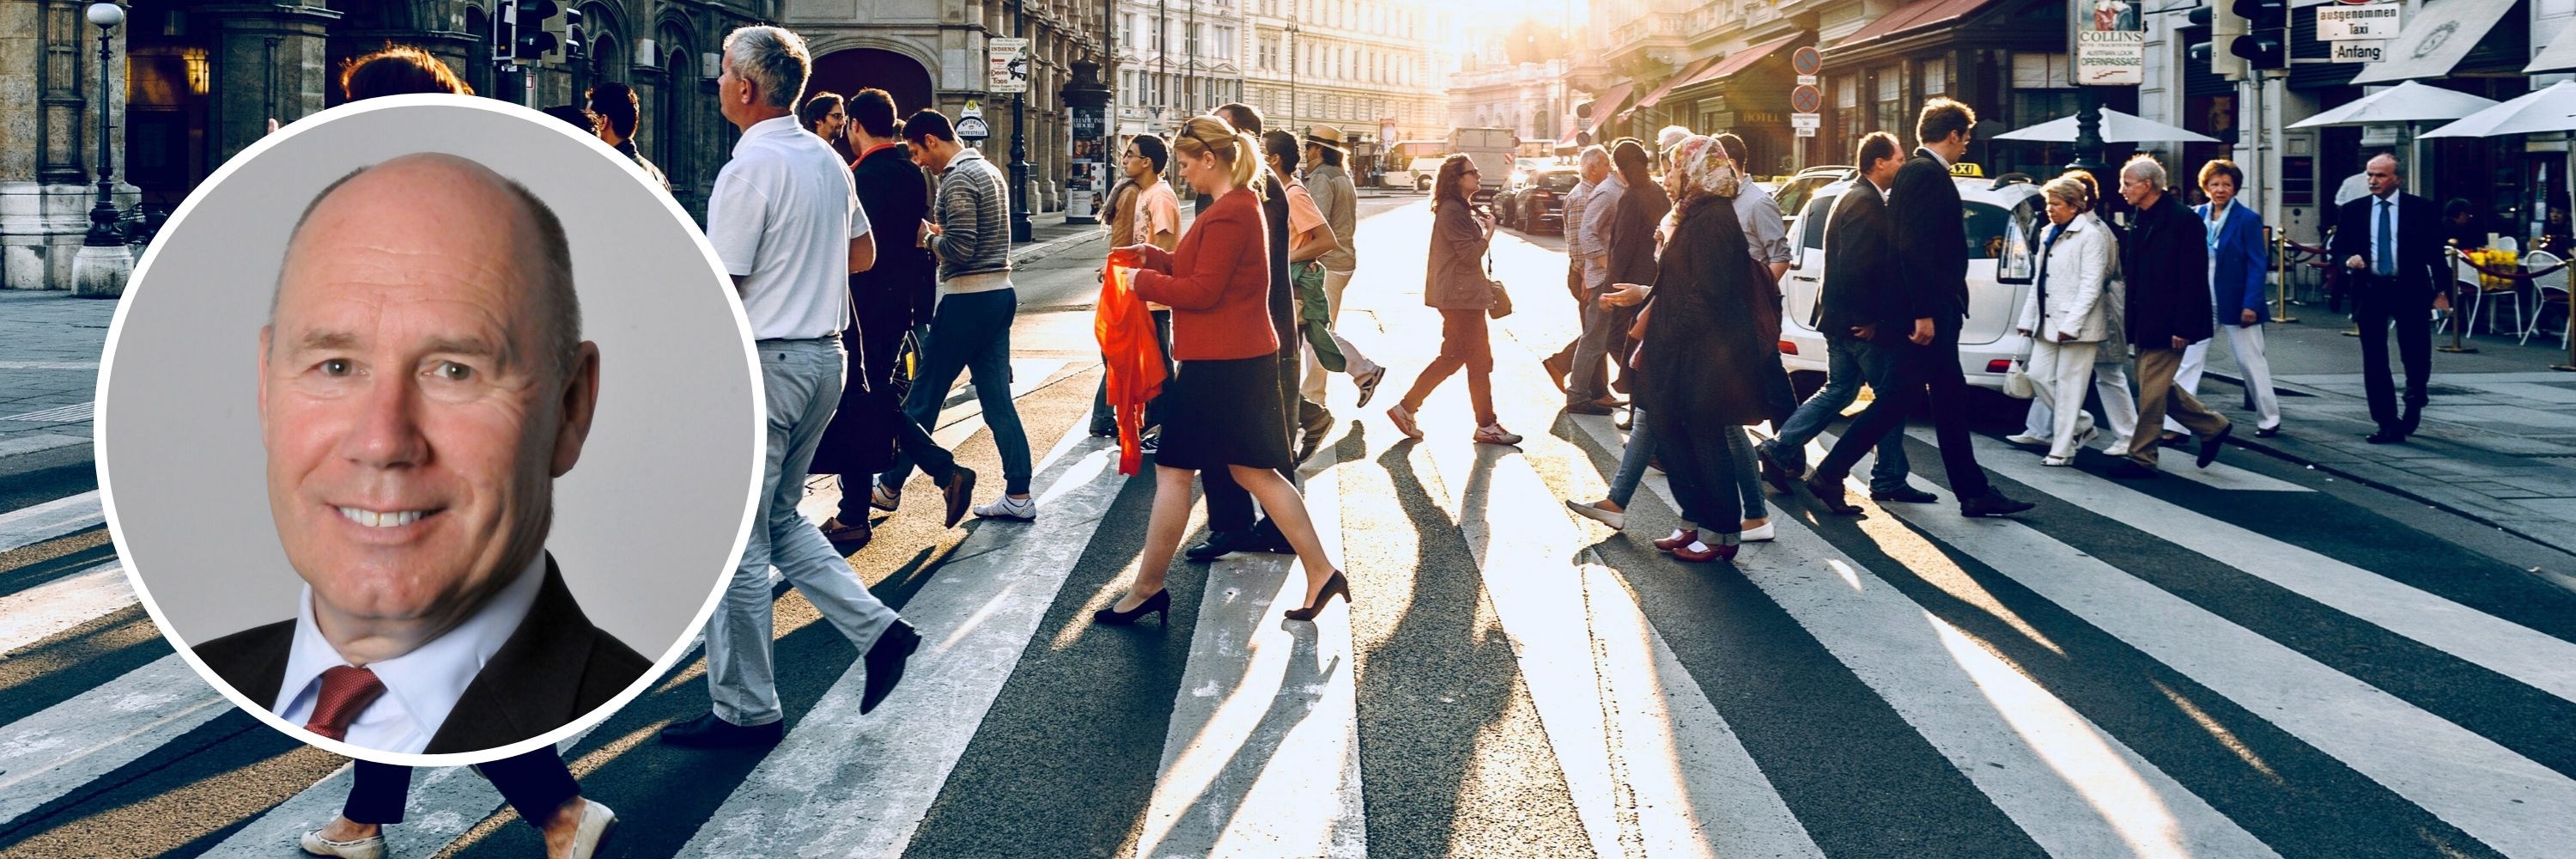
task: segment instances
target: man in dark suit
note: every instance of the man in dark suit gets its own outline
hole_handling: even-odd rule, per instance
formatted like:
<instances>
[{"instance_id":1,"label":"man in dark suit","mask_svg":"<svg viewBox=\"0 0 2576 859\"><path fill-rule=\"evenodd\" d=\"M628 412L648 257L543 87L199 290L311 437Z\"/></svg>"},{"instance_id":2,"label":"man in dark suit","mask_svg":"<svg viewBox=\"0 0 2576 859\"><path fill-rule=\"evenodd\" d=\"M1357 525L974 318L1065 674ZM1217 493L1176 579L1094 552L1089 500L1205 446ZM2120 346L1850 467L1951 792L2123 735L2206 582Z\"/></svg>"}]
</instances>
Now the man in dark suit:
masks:
<instances>
[{"instance_id":1,"label":"man in dark suit","mask_svg":"<svg viewBox=\"0 0 2576 859\"><path fill-rule=\"evenodd\" d=\"M1808 480L1809 489L1834 512L1848 514L1860 511L1842 500L1841 481L1860 456L1886 436L1900 432L1913 403L1928 398L1945 467L1963 515L1974 517L2016 514L2034 506L1996 492L1974 456L1967 424L1968 395L1958 352L1958 336L1968 310L1968 247L1960 197L1948 168L1966 154L1976 116L1964 103L1937 97L1926 104L1918 119L1919 150L1896 173L1887 202L1900 274L1881 279L1888 290L1882 309L1871 312L1883 321L1857 323L1850 328L1889 369L1872 377L1877 399L1854 423ZM1934 498L1899 497L1892 500L1929 501Z\"/></svg>"},{"instance_id":2,"label":"man in dark suit","mask_svg":"<svg viewBox=\"0 0 2576 859\"><path fill-rule=\"evenodd\" d=\"M2160 434L2168 413L2199 440L2198 466L2205 467L2215 460L2233 425L2200 403L2175 377L2187 348L2214 336L2214 323L2206 225L2174 195L2167 193L2169 175L2152 156L2141 154L2130 159L2119 172L2120 194L2137 212L2120 250L2125 285L2126 336L2139 352L2136 362L2139 422L2132 434L2126 461L2112 471L2114 478L2155 477Z\"/></svg>"},{"instance_id":3,"label":"man in dark suit","mask_svg":"<svg viewBox=\"0 0 2576 859\"><path fill-rule=\"evenodd\" d=\"M1791 476L1805 474L1805 446L1855 399L1864 379L1893 387L1883 376L1890 366L1885 349L1874 353L1854 332L1864 325L1882 325L1906 316L1895 287L1901 266L1885 204L1885 192L1906 160L1895 136L1883 131L1866 134L1856 148L1854 163L1861 165L1859 177L1837 201L1827 218L1824 236L1824 281L1808 324L1827 339L1829 373L1827 382L1783 423L1775 437L1758 445L1766 477L1779 492L1789 493ZM1931 501L1930 496L1905 484L1909 468L1902 436L1890 434L1878 441L1871 483L1873 498L1883 501Z\"/></svg>"},{"instance_id":4,"label":"man in dark suit","mask_svg":"<svg viewBox=\"0 0 2576 859\"><path fill-rule=\"evenodd\" d=\"M1288 259L1289 231L1286 185L1265 171L1263 204L1271 273L1269 308L1279 344L1278 392L1293 451L1296 447L1303 354L1295 327L1294 288L1290 279ZM1255 522L1253 498L1222 469L1201 472L1200 478L1208 512L1209 539L1188 549L1184 555L1192 561L1211 561L1228 553L1244 551L1290 554L1294 551L1281 531L1265 517ZM1211 112L1242 132L1258 138L1263 132L1263 118L1256 109L1241 103L1228 103ZM1282 472L1294 482L1293 468Z\"/></svg>"},{"instance_id":5,"label":"man in dark suit","mask_svg":"<svg viewBox=\"0 0 2576 859\"><path fill-rule=\"evenodd\" d=\"M808 473L838 475L842 491L837 513L818 527L837 548L853 552L872 539L869 508L893 511L900 501L871 478L891 466L896 445L942 489L946 527L955 527L970 507L976 472L955 462L917 423L902 418L901 401L891 381L904 334L929 324L935 304L935 264L928 249L889 241L879 247L876 262L869 270L847 275L856 323L842 334L848 367L839 406L818 447ZM928 219L930 197L921 169L904 153L891 94L871 87L851 95L845 105L847 133L858 156L851 169L860 205L870 224L916 224Z\"/></svg>"},{"instance_id":6,"label":"man in dark suit","mask_svg":"<svg viewBox=\"0 0 2576 859\"><path fill-rule=\"evenodd\" d=\"M552 518L552 483L577 463L597 401L599 349L582 339L566 232L550 210L522 187L469 159L418 153L359 170L324 190L293 229L260 350L258 402L272 515L285 556L306 585L291 618L195 645L194 654L238 694L315 736L369 750L413 754L475 753L546 734L602 707L646 674L652 663L589 622L543 548ZM614 814L584 799L553 748L491 763L486 775L551 842L595 844ZM306 837L306 849L345 856L382 850L378 826L401 821L408 769L365 763L341 820Z\"/></svg>"},{"instance_id":7,"label":"man in dark suit","mask_svg":"<svg viewBox=\"0 0 2576 859\"><path fill-rule=\"evenodd\" d=\"M2424 198L2399 192L2401 176L2395 156L2383 153L2370 159L2364 171L2370 194L2340 206L2330 256L2343 266L2345 278L2356 285L2354 319L2360 330L2365 388L2372 419L2379 429L2366 438L2372 444L2398 443L2416 431L2425 404L2430 363L2430 310L2444 278L2443 234L2434 206ZM2399 410L2388 361L2387 331L2393 325L2407 378L2402 414Z\"/></svg>"}]
</instances>

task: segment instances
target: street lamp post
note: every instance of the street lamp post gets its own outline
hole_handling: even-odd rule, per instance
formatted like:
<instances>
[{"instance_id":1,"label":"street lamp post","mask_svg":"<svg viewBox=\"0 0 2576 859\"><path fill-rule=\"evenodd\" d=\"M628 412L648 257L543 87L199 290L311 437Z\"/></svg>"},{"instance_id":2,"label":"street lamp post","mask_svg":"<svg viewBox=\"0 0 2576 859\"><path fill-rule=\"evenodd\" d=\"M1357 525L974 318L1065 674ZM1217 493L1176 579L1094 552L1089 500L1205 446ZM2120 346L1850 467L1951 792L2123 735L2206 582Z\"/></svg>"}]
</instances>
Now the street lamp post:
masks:
<instances>
[{"instance_id":1,"label":"street lamp post","mask_svg":"<svg viewBox=\"0 0 2576 859\"><path fill-rule=\"evenodd\" d=\"M86 9L86 19L100 28L99 45L100 88L96 108L99 117L98 166L98 195L90 216L90 227L74 261L74 293L81 296L119 297L133 268L133 257L116 225L120 215L114 203L110 140L111 77L109 64L113 57L111 42L114 29L125 22L126 11L115 2L95 2Z\"/></svg>"},{"instance_id":2,"label":"street lamp post","mask_svg":"<svg viewBox=\"0 0 2576 859\"><path fill-rule=\"evenodd\" d=\"M1033 240L1033 225L1026 198L1029 187L1029 166L1027 162L1026 113L1026 93L1025 89L1013 95L1013 131L1011 140L1009 177L1011 181L1010 197L1012 205L1010 219L1010 235L1012 243L1026 243ZM1015 37L1026 38L1027 18L1025 0L1013 4L1014 14L1013 25Z\"/></svg>"}]
</instances>

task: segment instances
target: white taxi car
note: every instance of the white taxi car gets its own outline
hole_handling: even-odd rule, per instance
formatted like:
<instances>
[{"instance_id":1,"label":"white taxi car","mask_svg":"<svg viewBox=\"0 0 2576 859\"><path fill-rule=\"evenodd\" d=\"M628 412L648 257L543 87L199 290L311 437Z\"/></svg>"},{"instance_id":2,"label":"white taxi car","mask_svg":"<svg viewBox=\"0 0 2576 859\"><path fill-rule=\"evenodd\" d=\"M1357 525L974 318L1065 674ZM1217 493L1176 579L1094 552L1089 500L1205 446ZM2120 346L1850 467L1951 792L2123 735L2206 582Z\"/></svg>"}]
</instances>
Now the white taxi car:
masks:
<instances>
[{"instance_id":1,"label":"white taxi car","mask_svg":"<svg viewBox=\"0 0 2576 859\"><path fill-rule=\"evenodd\" d=\"M2037 227L2044 224L2043 201L2038 187L2016 173L1988 181L1974 164L1959 164L1951 170L1961 198L1969 252L1969 309L1960 337L1960 366L1969 385L2001 389L2013 359L2028 350L2028 339L2014 332L2013 325L2035 275ZM1818 385L1829 364L1825 340L1812 326L1825 267L1823 240L1828 211L1851 185L1845 180L1818 188L1793 222L1793 266L1783 280L1784 308L1780 349L1783 363L1804 393Z\"/></svg>"}]
</instances>

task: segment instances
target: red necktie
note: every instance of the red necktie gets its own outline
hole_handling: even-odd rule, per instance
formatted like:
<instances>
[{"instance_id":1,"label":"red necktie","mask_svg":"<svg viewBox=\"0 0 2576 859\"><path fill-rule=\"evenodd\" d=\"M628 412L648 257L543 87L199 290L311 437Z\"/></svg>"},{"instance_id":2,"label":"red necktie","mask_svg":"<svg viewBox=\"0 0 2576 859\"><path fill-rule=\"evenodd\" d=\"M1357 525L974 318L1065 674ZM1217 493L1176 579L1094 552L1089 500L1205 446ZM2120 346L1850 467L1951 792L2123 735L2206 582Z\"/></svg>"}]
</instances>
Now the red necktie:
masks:
<instances>
[{"instance_id":1,"label":"red necktie","mask_svg":"<svg viewBox=\"0 0 2576 859\"><path fill-rule=\"evenodd\" d=\"M386 690L381 682L369 669L347 666L336 666L322 673L322 684L311 718L304 727L310 731L333 740L343 740L348 726L359 714Z\"/></svg>"}]
</instances>

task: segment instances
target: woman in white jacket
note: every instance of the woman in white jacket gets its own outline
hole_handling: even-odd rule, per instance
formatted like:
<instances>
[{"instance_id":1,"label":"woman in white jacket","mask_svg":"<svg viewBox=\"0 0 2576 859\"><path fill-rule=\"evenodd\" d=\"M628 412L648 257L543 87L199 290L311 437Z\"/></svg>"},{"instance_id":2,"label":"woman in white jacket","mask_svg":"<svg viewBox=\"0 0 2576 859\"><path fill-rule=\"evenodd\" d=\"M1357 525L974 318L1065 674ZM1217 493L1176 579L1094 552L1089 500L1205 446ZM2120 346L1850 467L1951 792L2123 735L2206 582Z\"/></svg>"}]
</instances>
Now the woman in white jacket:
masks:
<instances>
[{"instance_id":1,"label":"woman in white jacket","mask_svg":"<svg viewBox=\"0 0 2576 859\"><path fill-rule=\"evenodd\" d=\"M2042 186L2051 225L2044 236L2039 277L2021 309L2017 329L2032 340L2033 351L2026 370L2034 384L2036 402L2052 411L2053 423L2046 466L2066 466L2097 431L2083 407L2083 392L2094 383L2096 354L2113 335L2115 311L2125 301L2119 286L2117 237L2092 212L2091 185L2074 176L2062 176Z\"/></svg>"}]
</instances>

